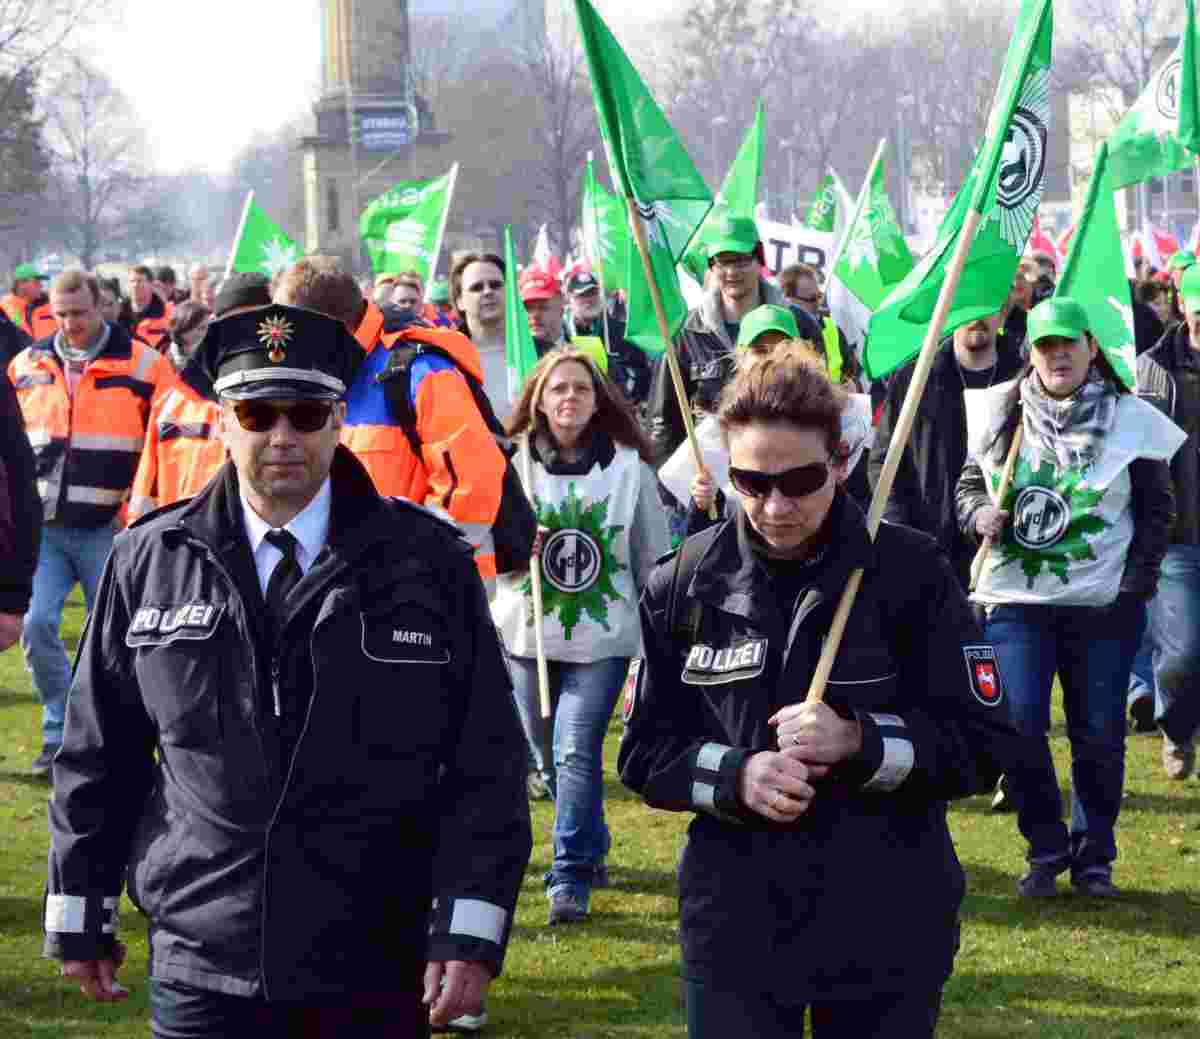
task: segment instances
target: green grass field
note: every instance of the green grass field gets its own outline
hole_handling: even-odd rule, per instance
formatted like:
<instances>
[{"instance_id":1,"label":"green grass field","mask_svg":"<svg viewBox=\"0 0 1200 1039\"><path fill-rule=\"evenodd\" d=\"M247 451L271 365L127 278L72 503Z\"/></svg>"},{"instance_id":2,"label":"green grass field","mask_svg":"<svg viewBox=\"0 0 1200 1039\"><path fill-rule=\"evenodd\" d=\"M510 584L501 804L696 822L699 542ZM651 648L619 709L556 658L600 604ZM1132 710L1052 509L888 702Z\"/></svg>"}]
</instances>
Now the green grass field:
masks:
<instances>
[{"instance_id":1,"label":"green grass field","mask_svg":"<svg viewBox=\"0 0 1200 1039\"><path fill-rule=\"evenodd\" d=\"M1157 738L1131 735L1126 799L1118 833L1122 855L1114 875L1126 897L1108 905L1067 894L1050 904L1020 902L1013 892L1024 858L1012 815L991 815L983 797L954 806L951 823L969 880L961 954L946 993L940 1036L961 1039L1003 1039L1022 1035L1042 1039L1145 1039L1156 1036L1200 1037L1200 783L1168 783L1160 771ZM550 807L534 807L535 845L506 967L490 1001L490 1034L519 1037L665 1037L682 1035L673 871L686 817L649 811L624 791L612 774L620 725L614 723L606 749L608 810L614 841L611 889L594 894L592 921L577 928L548 930L540 878L550 860ZM46 786L27 778L27 768L39 749L39 716L18 650L0 657L0 1039L147 1036L145 923L127 904L122 910L123 931L132 957L121 978L134 996L116 1007L94 1007L57 976L56 966L40 959L40 917L46 846ZM83 620L81 605L73 599L66 622L72 644ZM1064 770L1066 746L1060 718L1054 747Z\"/></svg>"}]
</instances>

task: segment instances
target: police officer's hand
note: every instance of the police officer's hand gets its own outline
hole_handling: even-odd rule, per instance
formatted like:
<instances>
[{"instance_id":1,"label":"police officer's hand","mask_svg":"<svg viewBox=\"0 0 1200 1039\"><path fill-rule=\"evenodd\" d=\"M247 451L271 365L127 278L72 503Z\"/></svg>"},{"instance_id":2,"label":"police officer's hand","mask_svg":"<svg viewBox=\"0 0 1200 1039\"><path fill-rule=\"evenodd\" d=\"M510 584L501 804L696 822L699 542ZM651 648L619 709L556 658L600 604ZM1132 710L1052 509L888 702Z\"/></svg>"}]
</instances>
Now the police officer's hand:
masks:
<instances>
[{"instance_id":1,"label":"police officer's hand","mask_svg":"<svg viewBox=\"0 0 1200 1039\"><path fill-rule=\"evenodd\" d=\"M423 1002L430 1006L430 1022L435 1027L447 1025L449 1021L468 1013L479 1014L491 977L490 971L482 962L450 961L446 963L436 962L428 963L425 971Z\"/></svg>"},{"instance_id":2,"label":"police officer's hand","mask_svg":"<svg viewBox=\"0 0 1200 1039\"><path fill-rule=\"evenodd\" d=\"M711 475L707 470L700 470L693 478L690 485L691 496L698 510L702 512L707 512L714 502L716 493L715 485Z\"/></svg>"},{"instance_id":3,"label":"police officer's hand","mask_svg":"<svg viewBox=\"0 0 1200 1039\"><path fill-rule=\"evenodd\" d=\"M23 628L23 614L0 613L0 653L16 644L20 639Z\"/></svg>"},{"instance_id":4,"label":"police officer's hand","mask_svg":"<svg viewBox=\"0 0 1200 1039\"><path fill-rule=\"evenodd\" d=\"M739 777L738 795L744 805L759 814L773 821L783 823L793 822L808 809L815 792L808 780L815 772L800 760L781 753L765 751L752 755L745 763Z\"/></svg>"},{"instance_id":5,"label":"police officer's hand","mask_svg":"<svg viewBox=\"0 0 1200 1039\"><path fill-rule=\"evenodd\" d=\"M975 527L978 534L982 537L996 538L1000 536L1009 517L1010 512L988 505L980 508L975 515Z\"/></svg>"},{"instance_id":6,"label":"police officer's hand","mask_svg":"<svg viewBox=\"0 0 1200 1039\"><path fill-rule=\"evenodd\" d=\"M114 1002L128 999L129 992L117 982L116 975L126 956L125 944L117 943L113 958L94 961L63 961L61 968L62 976L74 979L80 982L80 990L86 997L99 1002Z\"/></svg>"},{"instance_id":7,"label":"police officer's hand","mask_svg":"<svg viewBox=\"0 0 1200 1039\"><path fill-rule=\"evenodd\" d=\"M795 703L780 709L767 722L776 728L777 740L782 753L810 766L831 765L855 756L861 750L862 740L861 726L856 719L848 720L842 718L825 703Z\"/></svg>"}]
</instances>

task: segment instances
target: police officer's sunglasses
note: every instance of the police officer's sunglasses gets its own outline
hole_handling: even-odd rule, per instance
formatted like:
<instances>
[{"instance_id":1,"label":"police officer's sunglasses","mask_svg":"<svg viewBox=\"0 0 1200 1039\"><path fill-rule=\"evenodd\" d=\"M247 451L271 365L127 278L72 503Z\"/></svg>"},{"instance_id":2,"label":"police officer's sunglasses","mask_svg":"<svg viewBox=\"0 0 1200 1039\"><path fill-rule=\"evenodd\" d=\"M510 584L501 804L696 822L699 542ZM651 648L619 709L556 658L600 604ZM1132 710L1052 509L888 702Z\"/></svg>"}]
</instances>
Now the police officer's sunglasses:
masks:
<instances>
[{"instance_id":1,"label":"police officer's sunglasses","mask_svg":"<svg viewBox=\"0 0 1200 1039\"><path fill-rule=\"evenodd\" d=\"M799 498L811 495L825 486L829 476L830 466L823 462L814 462L777 473L770 473L733 467L729 468L730 481L741 494L755 498L769 497L773 486L785 497Z\"/></svg>"},{"instance_id":2,"label":"police officer's sunglasses","mask_svg":"<svg viewBox=\"0 0 1200 1039\"><path fill-rule=\"evenodd\" d=\"M244 430L257 433L267 432L274 428L280 414L284 414L295 431L301 433L312 433L324 428L329 419L333 405L327 401L299 401L282 405L272 401L251 399L234 402L233 409L239 423Z\"/></svg>"}]
</instances>

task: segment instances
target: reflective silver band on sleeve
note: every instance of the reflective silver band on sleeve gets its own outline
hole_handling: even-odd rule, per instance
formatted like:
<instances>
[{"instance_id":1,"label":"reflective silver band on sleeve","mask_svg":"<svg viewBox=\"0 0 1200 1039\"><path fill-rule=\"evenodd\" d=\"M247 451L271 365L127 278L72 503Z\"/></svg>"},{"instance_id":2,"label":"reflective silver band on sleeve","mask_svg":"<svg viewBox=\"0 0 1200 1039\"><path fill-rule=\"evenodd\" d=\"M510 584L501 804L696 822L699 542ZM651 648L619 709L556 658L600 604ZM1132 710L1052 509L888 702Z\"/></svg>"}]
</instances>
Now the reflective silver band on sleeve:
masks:
<instances>
[{"instance_id":1,"label":"reflective silver band on sleeve","mask_svg":"<svg viewBox=\"0 0 1200 1039\"><path fill-rule=\"evenodd\" d=\"M714 773L719 772L724 758L731 748L729 746L713 743L706 743L698 751L696 761L696 767Z\"/></svg>"},{"instance_id":2,"label":"reflective silver band on sleeve","mask_svg":"<svg viewBox=\"0 0 1200 1039\"><path fill-rule=\"evenodd\" d=\"M915 752L912 742L904 737L884 736L882 740L883 750L883 760L874 775L862 788L866 791L891 792L902 784L913 768L915 761Z\"/></svg>"},{"instance_id":3,"label":"reflective silver band on sleeve","mask_svg":"<svg viewBox=\"0 0 1200 1039\"><path fill-rule=\"evenodd\" d=\"M58 895L48 895L46 899L44 927L48 933L59 933L84 934L87 902L84 896Z\"/></svg>"},{"instance_id":4,"label":"reflective silver band on sleeve","mask_svg":"<svg viewBox=\"0 0 1200 1039\"><path fill-rule=\"evenodd\" d=\"M882 728L887 727L906 728L906 723L899 716L892 714L868 712L868 716L874 721L876 725Z\"/></svg>"},{"instance_id":5,"label":"reflective silver band on sleeve","mask_svg":"<svg viewBox=\"0 0 1200 1039\"><path fill-rule=\"evenodd\" d=\"M741 820L722 811L716 804L716 786L710 783L694 781L691 788L691 798L693 807L726 822L741 824Z\"/></svg>"},{"instance_id":6,"label":"reflective silver band on sleeve","mask_svg":"<svg viewBox=\"0 0 1200 1039\"><path fill-rule=\"evenodd\" d=\"M102 933L115 935L119 927L119 898L111 896L103 899L104 918L101 929Z\"/></svg>"},{"instance_id":7,"label":"reflective silver band on sleeve","mask_svg":"<svg viewBox=\"0 0 1200 1039\"><path fill-rule=\"evenodd\" d=\"M476 899L454 899L448 933L473 937L488 941L498 945L502 942L508 918L508 912L501 907L485 901Z\"/></svg>"}]
</instances>

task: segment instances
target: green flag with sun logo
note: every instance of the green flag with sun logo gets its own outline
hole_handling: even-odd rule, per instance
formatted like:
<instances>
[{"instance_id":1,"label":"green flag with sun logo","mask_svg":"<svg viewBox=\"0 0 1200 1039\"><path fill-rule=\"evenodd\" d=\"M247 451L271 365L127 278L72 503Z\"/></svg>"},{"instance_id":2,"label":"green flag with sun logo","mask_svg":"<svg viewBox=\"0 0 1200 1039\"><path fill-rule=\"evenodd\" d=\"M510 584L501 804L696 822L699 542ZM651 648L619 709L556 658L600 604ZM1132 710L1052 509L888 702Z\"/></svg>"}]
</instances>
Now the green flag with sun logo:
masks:
<instances>
[{"instance_id":1,"label":"green flag with sun logo","mask_svg":"<svg viewBox=\"0 0 1200 1039\"><path fill-rule=\"evenodd\" d=\"M933 248L880 305L871 318L864 360L868 375L877 380L918 355L969 212L976 212L982 217L944 327L945 336L961 325L997 313L1006 301L1043 192L1050 113L1051 48L1053 28L1051 0L1023 0L993 102L985 136L968 176L940 227Z\"/></svg>"}]
</instances>

